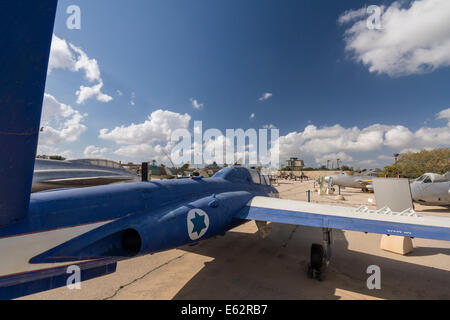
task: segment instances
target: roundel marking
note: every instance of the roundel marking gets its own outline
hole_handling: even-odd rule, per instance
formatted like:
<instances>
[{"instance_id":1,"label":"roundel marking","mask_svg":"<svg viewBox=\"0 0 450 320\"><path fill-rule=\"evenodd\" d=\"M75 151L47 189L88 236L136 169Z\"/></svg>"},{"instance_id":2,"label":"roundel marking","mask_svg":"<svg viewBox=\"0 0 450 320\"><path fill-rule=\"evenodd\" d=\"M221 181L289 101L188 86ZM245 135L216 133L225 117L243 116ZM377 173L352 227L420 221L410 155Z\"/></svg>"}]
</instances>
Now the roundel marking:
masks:
<instances>
[{"instance_id":1,"label":"roundel marking","mask_svg":"<svg viewBox=\"0 0 450 320\"><path fill-rule=\"evenodd\" d=\"M188 234L191 240L196 240L200 238L205 234L209 227L209 218L205 211L200 209L196 208L190 210L187 215L187 224Z\"/></svg>"}]
</instances>

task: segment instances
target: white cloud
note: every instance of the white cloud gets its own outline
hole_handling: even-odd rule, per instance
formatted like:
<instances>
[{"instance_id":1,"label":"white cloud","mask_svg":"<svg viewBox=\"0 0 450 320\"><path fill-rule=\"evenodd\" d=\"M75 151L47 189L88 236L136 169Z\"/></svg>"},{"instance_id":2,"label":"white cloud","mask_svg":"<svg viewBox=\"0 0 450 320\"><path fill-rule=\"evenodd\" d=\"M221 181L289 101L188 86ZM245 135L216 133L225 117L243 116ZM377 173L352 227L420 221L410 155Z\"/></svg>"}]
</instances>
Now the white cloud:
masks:
<instances>
[{"instance_id":1,"label":"white cloud","mask_svg":"<svg viewBox=\"0 0 450 320\"><path fill-rule=\"evenodd\" d=\"M136 95L135 92L132 92L131 95L130 105L134 106L135 104L135 99Z\"/></svg>"},{"instance_id":2,"label":"white cloud","mask_svg":"<svg viewBox=\"0 0 450 320\"><path fill-rule=\"evenodd\" d=\"M54 96L46 93L44 96L42 116L41 117L41 126L44 129L40 132L39 139L39 145L52 145L60 143L71 142L77 141L80 135L86 131L87 127L82 122L86 114L80 114L79 111L73 109L72 107L59 102Z\"/></svg>"},{"instance_id":3,"label":"white cloud","mask_svg":"<svg viewBox=\"0 0 450 320\"><path fill-rule=\"evenodd\" d=\"M389 155L380 155L376 158L379 160L386 161L394 161L394 157L393 155L387 156Z\"/></svg>"},{"instance_id":4,"label":"white cloud","mask_svg":"<svg viewBox=\"0 0 450 320\"><path fill-rule=\"evenodd\" d=\"M394 152L402 152L450 146L450 126L433 128L423 127L415 131L400 125L387 125L375 124L361 129L357 127L347 128L337 124L337 125L319 128L313 125L308 125L303 131L297 132L292 132L279 138L280 152L280 158L285 159L291 156L306 156L322 161L330 155L341 153L339 158L349 160L347 153L358 154L382 150L384 148L390 148Z\"/></svg>"},{"instance_id":5,"label":"white cloud","mask_svg":"<svg viewBox=\"0 0 450 320\"><path fill-rule=\"evenodd\" d=\"M263 95L259 98L257 99L260 101L264 101L269 99L274 95L271 93L266 92L268 93L263 93Z\"/></svg>"},{"instance_id":6,"label":"white cloud","mask_svg":"<svg viewBox=\"0 0 450 320\"><path fill-rule=\"evenodd\" d=\"M407 128L403 126L394 126L386 132L385 137L385 145L386 145L392 148L402 148L402 147L410 145L413 141L415 137L413 133Z\"/></svg>"},{"instance_id":7,"label":"white cloud","mask_svg":"<svg viewBox=\"0 0 450 320\"><path fill-rule=\"evenodd\" d=\"M97 84L91 87L80 86L80 89L76 91L77 99L77 104L80 104L91 98L95 96L98 101L103 102L108 102L112 100L113 99L112 97L101 92L101 88L103 87L103 83L102 81Z\"/></svg>"},{"instance_id":8,"label":"white cloud","mask_svg":"<svg viewBox=\"0 0 450 320\"><path fill-rule=\"evenodd\" d=\"M313 154L318 154L334 152L353 152L375 150L383 147L383 126L377 124L363 129L357 127L349 128L345 128L339 125L335 125L331 127L318 128L313 125L309 125L301 132L292 132L286 135L280 137L280 152L285 156L289 156L289 152L293 152L294 150ZM283 153L283 147L285 150Z\"/></svg>"},{"instance_id":9,"label":"white cloud","mask_svg":"<svg viewBox=\"0 0 450 320\"><path fill-rule=\"evenodd\" d=\"M140 124L132 124L128 126L123 126L117 127L111 130L105 129L100 130L99 138L113 141L119 144L139 145L140 144L151 143L157 141L168 141L170 138L173 131L182 128L188 128L191 117L187 114L184 115L160 109L153 112L148 116L148 120Z\"/></svg>"},{"instance_id":10,"label":"white cloud","mask_svg":"<svg viewBox=\"0 0 450 320\"><path fill-rule=\"evenodd\" d=\"M375 167L378 163L376 160L372 159L366 159L368 160L357 161L357 164L361 166L366 166Z\"/></svg>"},{"instance_id":11,"label":"white cloud","mask_svg":"<svg viewBox=\"0 0 450 320\"><path fill-rule=\"evenodd\" d=\"M37 154L40 155L58 155L62 156L67 159L73 159L75 158L75 154L70 150L62 150L54 146L49 145L45 145L39 144L37 150Z\"/></svg>"},{"instance_id":12,"label":"white cloud","mask_svg":"<svg viewBox=\"0 0 450 320\"><path fill-rule=\"evenodd\" d=\"M338 22L341 24L349 23L349 22L366 17L367 19L367 8L360 8L362 9L353 10L349 10L345 12L339 17Z\"/></svg>"},{"instance_id":13,"label":"white cloud","mask_svg":"<svg viewBox=\"0 0 450 320\"><path fill-rule=\"evenodd\" d=\"M83 153L86 158L100 158L104 157L105 154L109 152L108 148L103 148L92 145L86 147Z\"/></svg>"},{"instance_id":14,"label":"white cloud","mask_svg":"<svg viewBox=\"0 0 450 320\"><path fill-rule=\"evenodd\" d=\"M53 35L52 41L49 61L48 72L51 73L53 69L66 69L71 71L75 71L75 65L76 61L72 52L69 47L69 46L65 40L61 39L55 35Z\"/></svg>"},{"instance_id":15,"label":"white cloud","mask_svg":"<svg viewBox=\"0 0 450 320\"><path fill-rule=\"evenodd\" d=\"M351 156L343 152L339 152L337 153L332 153L321 155L315 156L315 160L317 164L326 164L328 160L331 160L334 167L337 167L336 161L339 159L341 163L346 162L350 162L354 159Z\"/></svg>"},{"instance_id":16,"label":"white cloud","mask_svg":"<svg viewBox=\"0 0 450 320\"><path fill-rule=\"evenodd\" d=\"M123 96L123 95L122 91L118 90L116 91L119 96Z\"/></svg>"},{"instance_id":17,"label":"white cloud","mask_svg":"<svg viewBox=\"0 0 450 320\"><path fill-rule=\"evenodd\" d=\"M91 82L97 81L101 81L100 72L99 66L97 60L89 58L85 52L78 47L70 43L70 48L78 54L78 57L75 63L74 68L75 71L83 70L85 73L85 77Z\"/></svg>"},{"instance_id":18,"label":"white cloud","mask_svg":"<svg viewBox=\"0 0 450 320\"><path fill-rule=\"evenodd\" d=\"M198 99L190 98L189 100L194 108L198 110L202 109L204 106L204 104L200 104L197 100Z\"/></svg>"},{"instance_id":19,"label":"white cloud","mask_svg":"<svg viewBox=\"0 0 450 320\"><path fill-rule=\"evenodd\" d=\"M249 118L252 119L256 118L255 117L255 113L252 113Z\"/></svg>"},{"instance_id":20,"label":"white cloud","mask_svg":"<svg viewBox=\"0 0 450 320\"><path fill-rule=\"evenodd\" d=\"M318 127L312 124L305 127L303 131L289 133L279 138L280 154L280 160L293 156L310 159L318 164L325 164L326 160L339 158L342 164L351 165L367 165L373 167L382 163L391 162L391 156L373 156L374 159L365 160L367 153L374 152L385 154L389 152L405 152L414 148L418 150L449 146L450 142L450 127L439 127L435 128L423 127L415 131L400 125L390 125L374 124L364 128L354 127L344 127L338 124L332 126ZM161 110L156 110L142 123L117 127L111 130L101 129L99 137L103 139L113 141L121 145L112 153L125 157L142 160L155 158L163 161L167 161L163 151L170 155L172 146L170 140L173 131L180 128L188 129L191 118L188 114L182 114ZM225 137L204 142L204 150L212 152L224 143L229 143ZM235 153L237 158L251 157L256 150L247 145L245 152Z\"/></svg>"},{"instance_id":21,"label":"white cloud","mask_svg":"<svg viewBox=\"0 0 450 320\"><path fill-rule=\"evenodd\" d=\"M160 145L153 146L149 144L136 144L134 145L127 145L119 147L118 149L114 151L114 154L128 158L156 160L159 161L166 161L168 160L165 155L162 151L164 149L167 155L171 153L165 149L167 148Z\"/></svg>"},{"instance_id":22,"label":"white cloud","mask_svg":"<svg viewBox=\"0 0 450 320\"><path fill-rule=\"evenodd\" d=\"M103 85L99 65L96 59L90 59L82 49L53 34L49 63L48 72L50 75L53 69L65 69L73 72L84 71L86 79L90 82L98 82L94 86L88 87L82 85L79 90L76 91L76 95L78 96L77 103L80 104L90 98L95 97L98 101L105 102L110 102L113 98L110 96L101 92Z\"/></svg>"},{"instance_id":23,"label":"white cloud","mask_svg":"<svg viewBox=\"0 0 450 320\"><path fill-rule=\"evenodd\" d=\"M353 53L355 60L368 66L370 72L387 74L393 77L430 72L440 67L446 67L450 65L450 0L414 0L409 7L402 7L403 1L396 1L386 8L381 6L381 30L370 30L367 26L366 20L370 15L362 15L362 9L346 12L339 18L339 22L343 23L357 20L345 31L346 50Z\"/></svg>"},{"instance_id":24,"label":"white cloud","mask_svg":"<svg viewBox=\"0 0 450 320\"><path fill-rule=\"evenodd\" d=\"M277 129L277 127L275 125L271 124L267 124L262 127L265 129Z\"/></svg>"},{"instance_id":25,"label":"white cloud","mask_svg":"<svg viewBox=\"0 0 450 320\"><path fill-rule=\"evenodd\" d=\"M437 114L436 118L439 119L444 119L448 120L448 126L450 126L450 108L446 108L448 109L443 110Z\"/></svg>"}]
</instances>

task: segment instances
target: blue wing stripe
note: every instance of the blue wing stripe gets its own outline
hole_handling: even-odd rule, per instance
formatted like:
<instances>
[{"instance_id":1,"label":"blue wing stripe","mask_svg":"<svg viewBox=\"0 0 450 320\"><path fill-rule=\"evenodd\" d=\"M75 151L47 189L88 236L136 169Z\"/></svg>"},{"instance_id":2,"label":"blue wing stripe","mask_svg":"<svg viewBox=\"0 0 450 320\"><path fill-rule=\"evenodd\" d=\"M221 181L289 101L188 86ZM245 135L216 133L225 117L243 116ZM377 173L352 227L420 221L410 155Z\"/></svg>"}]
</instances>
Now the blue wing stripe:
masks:
<instances>
[{"instance_id":1,"label":"blue wing stripe","mask_svg":"<svg viewBox=\"0 0 450 320\"><path fill-rule=\"evenodd\" d=\"M248 206L237 216L243 219L281 223L317 227L323 227L335 229L348 230L374 233L394 235L450 241L450 228L433 226L410 224L354 218L343 217L312 213L277 209Z\"/></svg>"}]
</instances>

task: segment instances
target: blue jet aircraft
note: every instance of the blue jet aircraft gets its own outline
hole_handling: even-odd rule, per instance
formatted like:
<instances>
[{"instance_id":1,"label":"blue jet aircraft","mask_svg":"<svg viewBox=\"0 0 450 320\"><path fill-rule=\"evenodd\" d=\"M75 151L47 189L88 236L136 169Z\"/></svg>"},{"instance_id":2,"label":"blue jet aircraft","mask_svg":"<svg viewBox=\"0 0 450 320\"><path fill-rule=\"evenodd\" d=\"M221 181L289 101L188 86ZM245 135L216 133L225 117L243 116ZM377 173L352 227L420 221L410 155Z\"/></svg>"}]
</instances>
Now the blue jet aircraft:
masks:
<instances>
[{"instance_id":1,"label":"blue jet aircraft","mask_svg":"<svg viewBox=\"0 0 450 320\"><path fill-rule=\"evenodd\" d=\"M0 7L0 21L9 28L0 28L0 38L2 42L1 59L0 76L0 104L2 114L0 118L0 145L3 151L0 162L0 299L9 299L66 285L72 265L80 267L82 281L114 272L117 261L170 249L189 244L221 234L249 220L255 220L259 225L270 222L309 226L323 228L324 245L314 244L311 250L310 276L320 277L329 260L332 229L339 229L433 239L450 240L450 219L440 217L418 216L408 211L400 213L315 204L306 202L278 199L276 190L267 177L253 170L238 166L223 169L210 178L177 179L173 180L143 182L31 193L31 188L49 54L57 0L39 1L4 1Z\"/></svg>"}]
</instances>

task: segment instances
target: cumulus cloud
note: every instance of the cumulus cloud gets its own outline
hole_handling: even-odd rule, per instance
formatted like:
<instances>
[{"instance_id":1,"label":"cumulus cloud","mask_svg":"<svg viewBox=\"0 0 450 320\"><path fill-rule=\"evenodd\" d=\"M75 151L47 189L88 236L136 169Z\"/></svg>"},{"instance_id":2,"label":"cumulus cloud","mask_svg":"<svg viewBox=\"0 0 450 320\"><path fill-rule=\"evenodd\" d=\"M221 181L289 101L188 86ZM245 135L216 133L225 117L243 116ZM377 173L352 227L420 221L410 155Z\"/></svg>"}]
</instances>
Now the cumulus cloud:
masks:
<instances>
[{"instance_id":1,"label":"cumulus cloud","mask_svg":"<svg viewBox=\"0 0 450 320\"><path fill-rule=\"evenodd\" d=\"M260 101L264 101L270 99L273 95L272 93L266 92L268 93L263 93L263 95L259 98L257 99Z\"/></svg>"},{"instance_id":2,"label":"cumulus cloud","mask_svg":"<svg viewBox=\"0 0 450 320\"><path fill-rule=\"evenodd\" d=\"M342 151L343 152L349 152L366 151L378 149L383 146L383 130L384 126L377 124L360 130L358 127L349 128L345 128L340 125L319 128L314 125L308 125L302 132L292 132L286 135L280 137L280 148L284 148L286 155L298 147L298 151L317 154Z\"/></svg>"},{"instance_id":3,"label":"cumulus cloud","mask_svg":"<svg viewBox=\"0 0 450 320\"><path fill-rule=\"evenodd\" d=\"M191 117L187 114L181 114L159 109L151 113L146 121L140 124L132 124L128 126L123 126L117 127L111 130L101 128L99 138L113 141L119 144L123 144L136 145L150 143L157 141L168 141L170 138L173 131L182 128L188 128Z\"/></svg>"},{"instance_id":4,"label":"cumulus cloud","mask_svg":"<svg viewBox=\"0 0 450 320\"><path fill-rule=\"evenodd\" d=\"M82 122L86 115L87 114L81 114L70 106L60 102L53 96L46 93L44 96L42 116L41 117L41 124L42 130L39 136L39 145L52 145L61 143L77 141L81 134L85 132L87 128Z\"/></svg>"},{"instance_id":5,"label":"cumulus cloud","mask_svg":"<svg viewBox=\"0 0 450 320\"><path fill-rule=\"evenodd\" d=\"M120 147L114 151L114 154L125 157L129 158L146 159L150 159L162 162L168 160L166 154L170 154L170 151L172 147L168 142L164 147L162 144L150 145L152 144L141 143L143 144L125 145Z\"/></svg>"},{"instance_id":6,"label":"cumulus cloud","mask_svg":"<svg viewBox=\"0 0 450 320\"><path fill-rule=\"evenodd\" d=\"M450 0L414 0L407 6L402 6L407 2L397 1L386 7L381 7L381 30L369 30L366 21L369 16L363 14L365 9L347 11L338 19L340 23L352 23L345 32L346 50L352 53L355 60L362 63L368 67L370 72L385 74L393 77L430 72L441 67L446 67L450 65Z\"/></svg>"},{"instance_id":7,"label":"cumulus cloud","mask_svg":"<svg viewBox=\"0 0 450 320\"><path fill-rule=\"evenodd\" d=\"M86 79L90 82L96 82L98 83L90 87L80 86L80 89L76 91L76 95L78 96L77 103L80 104L90 98L95 97L98 101L105 102L110 102L113 98L110 96L101 92L103 85L99 65L96 59L91 59L81 48L69 43L65 40L53 35L49 62L48 73L50 74L55 69L64 69L74 72L83 71Z\"/></svg>"},{"instance_id":8,"label":"cumulus cloud","mask_svg":"<svg viewBox=\"0 0 450 320\"><path fill-rule=\"evenodd\" d=\"M112 97L101 92L101 88L103 87L103 83L102 81L97 84L91 87L80 86L80 89L76 91L77 99L77 103L80 104L89 99L96 96L96 100L102 102L108 102L112 100L113 99Z\"/></svg>"},{"instance_id":9,"label":"cumulus cloud","mask_svg":"<svg viewBox=\"0 0 450 320\"><path fill-rule=\"evenodd\" d=\"M311 123L301 131L295 131L279 137L280 161L293 156L310 159L318 164L324 164L328 160L340 159L342 164L353 165L372 165L389 162L392 156L374 157L372 159L364 160L370 152L375 152L385 154L389 152L403 152L449 146L450 136L450 127L446 126L433 128L427 127L420 128L415 131L400 125L392 125L374 124L364 128L354 127L345 127L338 124L331 126L317 127ZM100 130L99 138L116 142L120 146L115 150L111 152L117 155L137 159L153 159L168 160L165 154L171 154L172 148L177 142L170 142L171 134L177 129L189 129L191 117L187 114L180 114L165 110L156 110L142 123ZM203 142L203 149L212 157L217 152L225 151L231 143L224 135ZM245 150L235 150L235 159L256 158L257 147L249 143L245 145ZM437 117L446 113L439 112ZM193 131L199 133L195 127ZM270 128L270 124L264 127Z\"/></svg>"},{"instance_id":10,"label":"cumulus cloud","mask_svg":"<svg viewBox=\"0 0 450 320\"><path fill-rule=\"evenodd\" d=\"M54 146L49 145L45 145L39 144L37 150L37 154L40 155L58 155L62 156L67 159L71 159L75 158L75 154L70 150L62 150Z\"/></svg>"},{"instance_id":11,"label":"cumulus cloud","mask_svg":"<svg viewBox=\"0 0 450 320\"><path fill-rule=\"evenodd\" d=\"M439 119L444 119L448 120L448 125L450 128L450 108L446 108L448 109L443 110L437 114L436 118Z\"/></svg>"},{"instance_id":12,"label":"cumulus cloud","mask_svg":"<svg viewBox=\"0 0 450 320\"><path fill-rule=\"evenodd\" d=\"M104 157L105 154L109 152L108 148L103 148L92 145L90 145L86 147L83 153L86 158L100 158Z\"/></svg>"},{"instance_id":13,"label":"cumulus cloud","mask_svg":"<svg viewBox=\"0 0 450 320\"><path fill-rule=\"evenodd\" d=\"M338 22L341 24L345 24L362 18L367 17L367 9L365 8L360 8L362 9L353 10L349 10L345 12L339 17Z\"/></svg>"},{"instance_id":14,"label":"cumulus cloud","mask_svg":"<svg viewBox=\"0 0 450 320\"><path fill-rule=\"evenodd\" d=\"M97 60L89 58L85 52L78 47L70 43L69 45L74 52L78 54L77 60L75 61L74 68L75 71L83 70L85 72L85 76L90 82L99 81L101 80L100 75L100 71L99 66Z\"/></svg>"},{"instance_id":15,"label":"cumulus cloud","mask_svg":"<svg viewBox=\"0 0 450 320\"><path fill-rule=\"evenodd\" d=\"M75 71L75 66L76 60L67 42L53 34L51 46L50 56L49 60L48 73L50 73L55 69L64 69L72 71Z\"/></svg>"},{"instance_id":16,"label":"cumulus cloud","mask_svg":"<svg viewBox=\"0 0 450 320\"><path fill-rule=\"evenodd\" d=\"M332 153L321 155L316 156L315 159L316 163L319 164L327 163L328 160L331 160L333 164L337 162L336 161L338 158L340 161L340 163L345 162L350 162L354 159L351 156L343 152L339 152L337 153Z\"/></svg>"},{"instance_id":17,"label":"cumulus cloud","mask_svg":"<svg viewBox=\"0 0 450 320\"><path fill-rule=\"evenodd\" d=\"M197 100L198 99L190 98L189 100L191 103L193 107L194 108L198 110L202 109L204 106L204 104L200 104Z\"/></svg>"},{"instance_id":18,"label":"cumulus cloud","mask_svg":"<svg viewBox=\"0 0 450 320\"><path fill-rule=\"evenodd\" d=\"M399 153L416 150L431 149L441 147L445 147L450 145L450 126L433 128L427 127L422 127L415 131L400 125L386 125L376 124L363 128L356 127L346 128L338 124L333 126L327 126L319 128L314 125L308 125L303 131L297 132L292 132L279 138L280 154L281 159L285 159L291 156L301 156L308 155L317 161L322 163L332 155L342 160L351 161L348 153L361 154L365 152L378 151L384 148L389 148ZM440 111L438 118L442 113Z\"/></svg>"}]
</instances>

